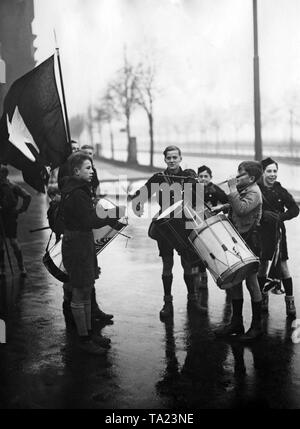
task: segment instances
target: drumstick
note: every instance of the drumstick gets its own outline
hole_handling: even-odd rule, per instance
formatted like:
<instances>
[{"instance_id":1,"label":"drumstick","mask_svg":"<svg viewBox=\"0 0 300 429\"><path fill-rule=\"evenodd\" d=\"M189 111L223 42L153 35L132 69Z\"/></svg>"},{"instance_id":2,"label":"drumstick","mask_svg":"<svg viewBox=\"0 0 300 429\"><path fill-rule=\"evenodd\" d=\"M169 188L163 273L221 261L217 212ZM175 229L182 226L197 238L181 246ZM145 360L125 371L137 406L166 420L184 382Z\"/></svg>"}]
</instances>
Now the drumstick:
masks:
<instances>
[{"instance_id":1,"label":"drumstick","mask_svg":"<svg viewBox=\"0 0 300 429\"><path fill-rule=\"evenodd\" d=\"M226 183L230 180L232 179L229 179L231 178L227 179L217 184L217 186L219 186ZM237 179L245 175L245 173L241 174L240 174L235 177Z\"/></svg>"},{"instance_id":2,"label":"drumstick","mask_svg":"<svg viewBox=\"0 0 300 429\"><path fill-rule=\"evenodd\" d=\"M50 229L50 226L46 226L44 227L38 228L36 229L32 229L28 231L31 233L43 230Z\"/></svg>"},{"instance_id":3,"label":"drumstick","mask_svg":"<svg viewBox=\"0 0 300 429\"><path fill-rule=\"evenodd\" d=\"M199 179L198 177L190 176L171 175L169 175L162 173L158 173L158 175L161 175L165 177L172 178L186 179L189 178L194 179L199 181ZM217 186L219 186L226 183L231 179L229 178L217 184ZM245 173L241 174L240 174L235 177L237 179L243 176Z\"/></svg>"}]
</instances>

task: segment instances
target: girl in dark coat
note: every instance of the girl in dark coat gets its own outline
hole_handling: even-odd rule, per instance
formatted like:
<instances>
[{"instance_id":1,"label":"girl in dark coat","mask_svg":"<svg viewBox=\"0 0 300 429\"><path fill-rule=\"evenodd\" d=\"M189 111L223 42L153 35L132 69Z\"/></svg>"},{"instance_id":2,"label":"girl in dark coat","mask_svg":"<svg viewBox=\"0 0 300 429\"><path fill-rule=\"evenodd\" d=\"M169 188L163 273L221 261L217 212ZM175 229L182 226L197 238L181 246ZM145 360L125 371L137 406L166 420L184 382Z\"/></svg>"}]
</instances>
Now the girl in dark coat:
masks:
<instances>
[{"instance_id":1,"label":"girl in dark coat","mask_svg":"<svg viewBox=\"0 0 300 429\"><path fill-rule=\"evenodd\" d=\"M95 280L98 276L98 269L92 229L101 227L115 223L116 217L114 212L114 218L108 216L112 214L108 209L106 212L107 218L98 218L92 203L90 184L93 174L92 163L90 157L82 152L74 155L70 161L70 168L72 176L67 179L62 190L62 212L65 228L62 243L62 251L63 263L69 275L72 289L72 296L71 307L79 338L79 344L80 348L87 352L95 354L103 354L105 350L98 344L96 344L97 337L91 336L91 292ZM123 208L119 208L120 213L123 210Z\"/></svg>"},{"instance_id":2,"label":"girl in dark coat","mask_svg":"<svg viewBox=\"0 0 300 429\"><path fill-rule=\"evenodd\" d=\"M268 267L268 261L272 260L280 233L281 235L280 250L280 264L281 278L285 293L286 310L287 316L295 317L296 313L293 294L293 285L287 262L288 256L286 233L284 222L298 216L299 209L292 195L277 181L278 165L272 158L267 158L262 161L263 173L262 179L259 183L263 198L263 212L261 222L261 262L258 275L259 283L262 291L265 284ZM268 312L268 294L263 292L263 310Z\"/></svg>"}]
</instances>

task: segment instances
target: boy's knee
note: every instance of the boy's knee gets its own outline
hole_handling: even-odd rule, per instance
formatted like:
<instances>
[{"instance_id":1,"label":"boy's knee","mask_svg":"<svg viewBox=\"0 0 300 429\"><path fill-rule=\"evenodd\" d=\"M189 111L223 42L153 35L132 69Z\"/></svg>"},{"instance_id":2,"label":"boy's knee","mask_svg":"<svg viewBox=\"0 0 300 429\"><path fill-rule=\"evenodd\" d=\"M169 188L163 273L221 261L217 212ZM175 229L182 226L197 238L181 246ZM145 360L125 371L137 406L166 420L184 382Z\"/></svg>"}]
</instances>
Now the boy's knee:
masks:
<instances>
[{"instance_id":1,"label":"boy's knee","mask_svg":"<svg viewBox=\"0 0 300 429\"><path fill-rule=\"evenodd\" d=\"M90 299L90 295L91 289L90 287L86 288L73 288L72 291L72 302L75 303L82 303L82 302Z\"/></svg>"}]
</instances>

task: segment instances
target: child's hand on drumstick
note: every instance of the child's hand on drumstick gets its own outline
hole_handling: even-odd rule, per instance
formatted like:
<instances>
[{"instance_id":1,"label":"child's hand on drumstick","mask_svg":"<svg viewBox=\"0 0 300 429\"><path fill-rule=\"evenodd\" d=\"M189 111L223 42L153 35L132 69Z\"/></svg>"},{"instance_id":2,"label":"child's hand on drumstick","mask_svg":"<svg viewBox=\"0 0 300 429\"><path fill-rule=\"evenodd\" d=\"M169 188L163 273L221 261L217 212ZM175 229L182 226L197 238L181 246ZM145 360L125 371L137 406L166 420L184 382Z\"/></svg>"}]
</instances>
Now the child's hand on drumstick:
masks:
<instances>
[{"instance_id":1,"label":"child's hand on drumstick","mask_svg":"<svg viewBox=\"0 0 300 429\"><path fill-rule=\"evenodd\" d=\"M224 206L223 204L218 204L220 205L213 206L209 209L213 212L216 213L218 213L223 210Z\"/></svg>"}]
</instances>

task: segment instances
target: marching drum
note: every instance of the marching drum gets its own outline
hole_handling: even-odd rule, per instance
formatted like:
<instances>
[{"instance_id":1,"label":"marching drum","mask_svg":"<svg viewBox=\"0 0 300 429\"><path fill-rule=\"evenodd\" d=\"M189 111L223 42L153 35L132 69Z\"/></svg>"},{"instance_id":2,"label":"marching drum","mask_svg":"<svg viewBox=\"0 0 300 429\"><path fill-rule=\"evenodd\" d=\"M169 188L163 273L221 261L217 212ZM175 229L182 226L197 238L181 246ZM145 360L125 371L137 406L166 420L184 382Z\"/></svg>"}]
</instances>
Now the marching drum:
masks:
<instances>
[{"instance_id":1,"label":"marching drum","mask_svg":"<svg viewBox=\"0 0 300 429\"><path fill-rule=\"evenodd\" d=\"M259 260L252 252L236 230L224 214L219 214L208 218L196 227L189 235L189 239L196 251L210 272L217 284L222 289L227 289L241 282L251 273L258 270Z\"/></svg>"},{"instance_id":2,"label":"marching drum","mask_svg":"<svg viewBox=\"0 0 300 429\"><path fill-rule=\"evenodd\" d=\"M58 280L62 282L69 282L69 277L63 265L61 252L62 240L58 241L60 242L54 244L45 254L43 258L43 262L48 271ZM128 225L127 218L124 217L118 220L111 226L107 225L97 229L93 229L94 242L97 255L102 252L105 247ZM114 203L105 198L101 198L96 205L96 212L99 217L102 210L112 209L116 207Z\"/></svg>"},{"instance_id":3,"label":"marching drum","mask_svg":"<svg viewBox=\"0 0 300 429\"><path fill-rule=\"evenodd\" d=\"M197 253L194 249L189 240L189 234L191 230L187 228L187 223L190 219L194 222L193 216L196 214L187 203L186 205L183 200L179 200L174 204L166 209L161 214L157 214L151 222L148 233L149 237L156 240L165 240L180 253L188 251L193 265L201 261Z\"/></svg>"}]
</instances>

